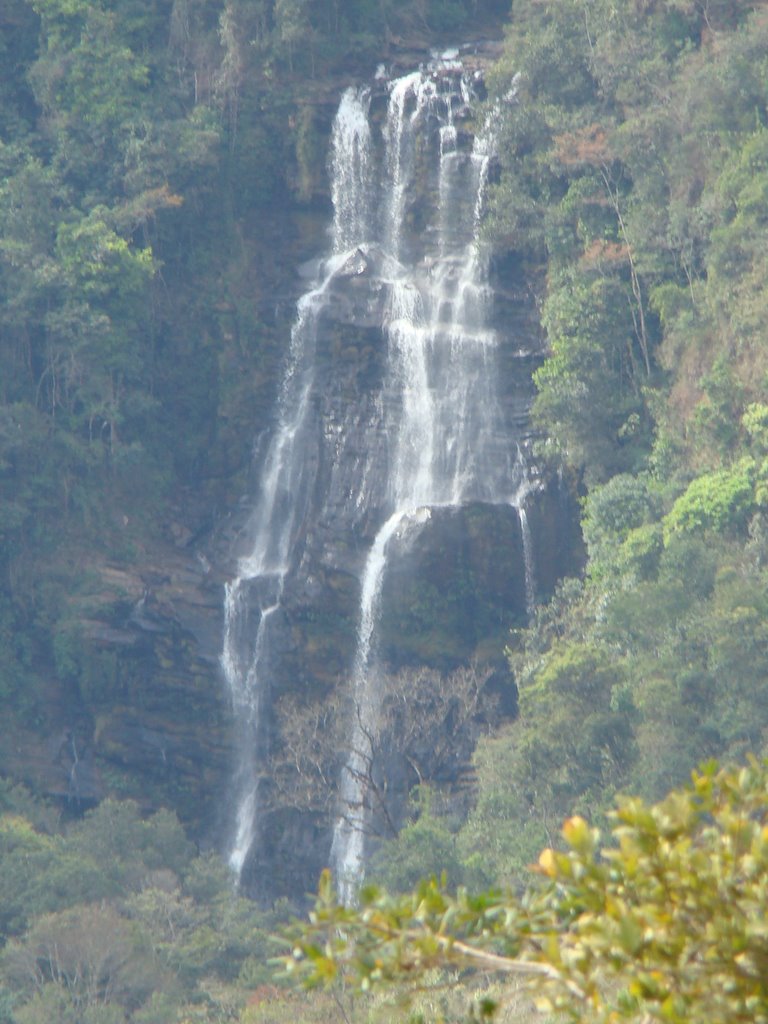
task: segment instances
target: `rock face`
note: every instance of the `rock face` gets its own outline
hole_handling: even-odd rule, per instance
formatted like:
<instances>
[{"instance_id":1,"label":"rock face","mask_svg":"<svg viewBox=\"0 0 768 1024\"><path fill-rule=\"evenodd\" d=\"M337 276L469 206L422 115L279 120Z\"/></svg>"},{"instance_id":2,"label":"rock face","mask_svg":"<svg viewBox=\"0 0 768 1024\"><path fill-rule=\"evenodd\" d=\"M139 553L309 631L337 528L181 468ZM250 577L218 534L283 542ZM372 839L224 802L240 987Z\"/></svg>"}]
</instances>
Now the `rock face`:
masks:
<instances>
[{"instance_id":1,"label":"rock face","mask_svg":"<svg viewBox=\"0 0 768 1024\"><path fill-rule=\"evenodd\" d=\"M473 659L500 661L510 626L524 624L533 599L545 597L569 565L572 514L556 483L540 481L530 455L531 373L543 357L534 296L526 281L488 263L478 236L484 193L494 163L492 118L477 138L469 131L480 82L451 58L428 70L344 94L334 124L330 164L335 213L331 256L304 270L309 288L300 300L274 434L263 458L251 517L243 532L237 574L227 589L224 663L239 725L240 764L230 791L233 823L225 840L231 865L248 891L261 896L313 885L319 869L332 860L340 873L361 871L370 792L355 751L376 726L380 699L372 682L374 667L432 666L446 672ZM347 695L349 720L335 806L299 810L277 797L264 770L282 745L273 709L287 695L302 709L341 693Z\"/></svg>"},{"instance_id":2,"label":"rock face","mask_svg":"<svg viewBox=\"0 0 768 1024\"><path fill-rule=\"evenodd\" d=\"M231 772L230 715L218 678L218 658L221 640L221 582L214 579L204 560L189 551L171 545L154 550L152 560L137 562L129 569L94 561L89 567L87 587L69 597L66 620L69 626L54 637L55 663L48 668L48 698L33 728L2 737L0 756L5 769L74 813L88 808L108 794L134 798L147 810L160 806L173 807L198 839L211 831L220 792Z\"/></svg>"},{"instance_id":3,"label":"rock face","mask_svg":"<svg viewBox=\"0 0 768 1024\"><path fill-rule=\"evenodd\" d=\"M482 59L463 70L452 59L428 71L347 94L334 123L330 177L335 206L331 255L301 268L299 305L271 438L259 447L253 492L229 521L210 535L182 525L169 530L168 543L124 565L93 564L88 592L72 596L71 633L58 637L44 727L0 739L0 764L77 811L109 794L133 797L146 807L173 806L195 837L224 851L248 892L265 899L310 890L340 841L340 798L303 807L279 794L265 773L284 745L276 710L280 700L291 697L299 708L361 699L375 665L390 673L426 665L446 673L473 660L501 666L510 627L524 624L532 599L546 599L560 576L578 568L579 546L573 497L561 481L541 479L530 453L531 374L543 357L534 290L514 264L488 262L476 238L484 187L494 168L492 140L473 137ZM515 712L514 685L502 668L495 683L502 713ZM346 731L333 780L344 796L343 771L355 739ZM398 770L398 801L416 781ZM350 799L365 808L369 797L361 790Z\"/></svg>"},{"instance_id":4,"label":"rock face","mask_svg":"<svg viewBox=\"0 0 768 1024\"><path fill-rule=\"evenodd\" d=\"M114 685L98 695L91 694L90 706L94 709L94 756L114 783L122 777L128 794L150 805L172 805L198 836L212 817L216 790L230 769L229 738L229 710L217 682L221 624L221 583L214 580L196 557L179 553L175 558L165 551L161 575L146 570L108 583L135 597L121 628L131 639L131 647L123 652ZM102 626L95 624L87 638L90 651L111 647L110 637L101 638Z\"/></svg>"}]
</instances>

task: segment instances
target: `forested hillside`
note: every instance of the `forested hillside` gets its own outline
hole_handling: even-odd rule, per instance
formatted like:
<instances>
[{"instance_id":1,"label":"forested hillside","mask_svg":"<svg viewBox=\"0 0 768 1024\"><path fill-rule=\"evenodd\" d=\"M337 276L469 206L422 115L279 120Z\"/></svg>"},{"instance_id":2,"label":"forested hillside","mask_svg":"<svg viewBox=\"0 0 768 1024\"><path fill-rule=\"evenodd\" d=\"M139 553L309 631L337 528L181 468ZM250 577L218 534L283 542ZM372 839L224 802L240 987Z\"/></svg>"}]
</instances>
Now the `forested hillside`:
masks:
<instances>
[{"instance_id":1,"label":"forested hillside","mask_svg":"<svg viewBox=\"0 0 768 1024\"><path fill-rule=\"evenodd\" d=\"M541 315L552 354L537 375L536 417L544 456L581 468L586 490L582 524L589 558L584 579L567 581L528 631L512 637L509 653L520 691L520 720L509 732L489 740L478 753L480 800L462 835L489 879L529 860L574 808L597 816L617 789L659 798L704 758L736 759L765 750L768 707L766 612L767 298L765 281L768 66L766 59L768 13L761 4L517 4L496 89L505 98L506 153L492 230L499 241L543 266L547 280Z\"/></svg>"},{"instance_id":2,"label":"forested hillside","mask_svg":"<svg viewBox=\"0 0 768 1024\"><path fill-rule=\"evenodd\" d=\"M193 853L170 807L198 840L209 839L221 786L229 771L227 701L214 689L222 581L195 546L200 537L226 538L226 523L248 485L253 445L270 422L296 292L295 266L321 251L330 202L326 172L330 109L347 83L370 77L379 62L469 37L504 36L503 54L487 80L501 139L485 229L495 263L534 282L549 355L535 376L534 418L541 474L578 480L587 563L507 643L516 691L503 704L518 716L497 728L484 717L468 793L458 802L436 785L415 790L410 823L375 855L371 876L401 890L429 871L446 871L449 885L515 883L574 812L599 823L619 791L659 799L706 757L728 761L766 752L768 706L768 6L732 0L515 0L513 6L494 0L7 0L0 10L0 729L2 901L0 1022L139 1022L292 1019L335 1014L333 999L300 1009L267 984L265 938L276 920L233 896L219 862ZM193 609L188 623L167 610L182 590ZM192 642L192 622L213 639L203 656Z\"/></svg>"}]
</instances>

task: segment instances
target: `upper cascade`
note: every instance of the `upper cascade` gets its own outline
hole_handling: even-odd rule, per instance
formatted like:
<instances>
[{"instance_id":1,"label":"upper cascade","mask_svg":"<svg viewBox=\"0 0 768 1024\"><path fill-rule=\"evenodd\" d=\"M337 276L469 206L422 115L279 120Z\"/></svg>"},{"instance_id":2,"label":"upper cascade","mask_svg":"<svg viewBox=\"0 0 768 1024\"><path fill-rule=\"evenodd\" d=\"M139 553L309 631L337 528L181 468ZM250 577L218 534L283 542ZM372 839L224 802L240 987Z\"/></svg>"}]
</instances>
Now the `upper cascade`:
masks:
<instances>
[{"instance_id":1,"label":"upper cascade","mask_svg":"<svg viewBox=\"0 0 768 1024\"><path fill-rule=\"evenodd\" d=\"M341 253L369 240L371 227L368 221L372 188L372 137L368 117L370 90L349 88L343 95L334 121L331 145L331 183L334 212L333 233L333 253Z\"/></svg>"},{"instance_id":2,"label":"upper cascade","mask_svg":"<svg viewBox=\"0 0 768 1024\"><path fill-rule=\"evenodd\" d=\"M318 575L331 570L355 575L359 590L347 632L357 637L347 665L349 722L331 855L345 898L351 899L362 876L370 814L365 745L377 731L381 700L371 669L376 660L380 598L392 555L406 536L416 537L436 508L460 508L472 502L520 509L530 488L518 413L500 390L499 335L493 324L493 297L481 228L487 187L495 155L495 117L483 115L474 84L452 54L426 68L389 82L344 91L333 124L328 166L334 210L329 251L297 308L274 431L264 458L245 551L227 591L222 665L238 717L241 750L234 795L236 813L228 860L238 876L271 840L260 829L270 783L263 762L269 751L274 681L292 641L287 638L318 590ZM327 376L327 353L354 354L355 377ZM530 585L523 604L532 602Z\"/></svg>"}]
</instances>

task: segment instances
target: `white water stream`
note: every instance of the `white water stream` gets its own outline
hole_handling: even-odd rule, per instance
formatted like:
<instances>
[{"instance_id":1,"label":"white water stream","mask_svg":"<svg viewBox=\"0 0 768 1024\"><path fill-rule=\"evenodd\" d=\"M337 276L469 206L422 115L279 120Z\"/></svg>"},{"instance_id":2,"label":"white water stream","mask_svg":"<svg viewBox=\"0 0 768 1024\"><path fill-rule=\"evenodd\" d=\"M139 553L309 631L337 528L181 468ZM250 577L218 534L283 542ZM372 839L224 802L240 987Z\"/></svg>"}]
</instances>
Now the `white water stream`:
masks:
<instances>
[{"instance_id":1,"label":"white water stream","mask_svg":"<svg viewBox=\"0 0 768 1024\"><path fill-rule=\"evenodd\" d=\"M524 505L528 488L526 464L506 422L497 391L497 337L489 325L492 295L480 232L484 197L494 150L492 118L470 145L457 126L457 115L471 100L469 85L454 66L414 73L390 83L386 116L377 142L368 90L346 90L334 121L330 165L334 212L332 252L298 305L275 431L263 466L259 496L252 516L250 549L227 588L222 663L242 736L229 863L239 878L258 833L260 760L264 753L263 711L269 696L270 626L281 617L284 586L296 563L295 540L306 514L313 480L305 453L312 412L313 359L318 326L335 275L358 253L381 251L380 285L387 293L384 327L388 350L381 405L389 451L387 476L375 483L382 491L380 524L362 571L346 762L339 785L339 808L330 856L342 899L352 901L363 876L370 811L368 804L370 743L377 730L380 702L373 670L380 598L392 544L426 523L431 509L480 502L512 505L518 510L526 571L526 602L530 613L534 603L532 547ZM429 158L438 161L430 212L421 231L413 224L415 181Z\"/></svg>"},{"instance_id":2,"label":"white water stream","mask_svg":"<svg viewBox=\"0 0 768 1024\"><path fill-rule=\"evenodd\" d=\"M342 900L352 902L364 872L372 743L377 731L381 701L371 663L378 608L390 541L423 523L435 506L456 506L472 501L518 504L517 496L524 492L525 470L518 448L511 448L496 390L496 336L487 324L491 295L480 234L483 200L494 143L489 130L479 133L469 154L459 148L453 108L467 99L465 82L432 77L418 72L392 83L384 136L386 169L383 238L387 252L398 262L390 284L390 302L386 328L389 345L389 390L395 397L396 420L389 427L395 439L389 482L390 513L380 528L366 562L362 578L357 647L354 669L349 751L340 786L340 814L335 827L331 858ZM419 147L430 119L439 121L439 161L435 243L412 259L405 230L407 198L416 170ZM521 507L520 520L530 558L530 533ZM528 601L533 602L533 583L525 589Z\"/></svg>"},{"instance_id":3,"label":"white water stream","mask_svg":"<svg viewBox=\"0 0 768 1024\"><path fill-rule=\"evenodd\" d=\"M259 496L251 520L252 536L249 553L239 561L236 577L225 586L225 626L221 665L230 691L239 737L239 762L235 782L236 819L227 857L238 880L257 834L259 811L259 759L264 754L263 711L269 684L269 624L280 611L285 579L292 567L293 543L307 505L310 482L305 455L318 319L326 303L329 283L350 254L347 250L367 234L367 193L370 170L370 133L364 95L349 90L343 95L334 125L331 164L334 207L333 254L323 262L310 290L300 298L292 330L290 350L280 396L278 421L262 470ZM252 621L255 604L258 609L258 622Z\"/></svg>"}]
</instances>

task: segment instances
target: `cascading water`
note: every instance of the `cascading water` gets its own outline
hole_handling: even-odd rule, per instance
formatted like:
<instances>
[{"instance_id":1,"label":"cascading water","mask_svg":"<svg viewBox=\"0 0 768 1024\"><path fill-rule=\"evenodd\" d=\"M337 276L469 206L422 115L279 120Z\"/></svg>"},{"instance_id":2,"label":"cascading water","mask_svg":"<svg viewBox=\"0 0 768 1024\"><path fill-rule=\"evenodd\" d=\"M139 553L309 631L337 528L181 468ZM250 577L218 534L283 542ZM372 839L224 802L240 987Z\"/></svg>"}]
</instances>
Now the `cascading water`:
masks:
<instances>
[{"instance_id":1,"label":"cascading water","mask_svg":"<svg viewBox=\"0 0 768 1024\"><path fill-rule=\"evenodd\" d=\"M259 835L261 771L267 751L271 675L280 653L275 639L286 616L285 596L307 563L307 548L322 531L370 540L366 556L349 555L360 589L346 759L339 785L339 814L333 833L331 859L344 900L351 901L362 877L370 813L368 792L370 743L380 711L375 672L379 604L392 552L429 523L433 510L477 503L514 506L518 510L526 571L526 606L533 607L532 547L523 503L530 489L519 433L498 394L498 338L491 325L492 294L480 231L485 190L494 153L493 116L473 140L465 129L473 90L455 61L390 82L385 114L367 89L345 91L333 124L330 168L334 216L331 252L298 305L274 434L262 468L260 492L251 521L251 544L226 592L224 645L221 659L240 730L240 760L235 785L236 814L228 860L239 877ZM333 339L353 307L366 325L374 319L385 349L380 380L363 413L359 397L338 399L332 424L320 422L319 406L328 401L316 381L316 355L323 322L332 322Z\"/></svg>"},{"instance_id":2,"label":"cascading water","mask_svg":"<svg viewBox=\"0 0 768 1024\"><path fill-rule=\"evenodd\" d=\"M530 617L534 614L536 603L536 589L535 570L532 535L523 496L516 506L520 525L525 574L526 613Z\"/></svg>"},{"instance_id":3,"label":"cascading water","mask_svg":"<svg viewBox=\"0 0 768 1024\"><path fill-rule=\"evenodd\" d=\"M238 879L256 837L259 812L259 765L267 745L263 711L268 698L270 625L279 614L286 577L296 560L295 539L305 515L312 482L307 457L314 356L318 321L327 299L328 285L346 257L344 249L366 234L366 193L369 171L370 132L363 99L350 89L343 95L334 126L332 145L332 172L334 207L334 253L322 264L311 289L299 301L291 335L291 345L280 397L278 422L262 471L259 497L249 525L252 532L249 553L239 561L237 577L225 586L224 639L221 664L230 691L238 735L239 764L235 782L236 822L227 859Z\"/></svg>"},{"instance_id":4,"label":"cascading water","mask_svg":"<svg viewBox=\"0 0 768 1024\"><path fill-rule=\"evenodd\" d=\"M496 391L495 336L488 326L489 290L486 263L479 236L483 198L494 147L489 125L475 140L470 153L458 149L453 105L466 99L466 87L457 96L455 80L415 73L392 83L385 134L385 220L382 233L388 253L394 260L387 325L390 359L388 388L396 414L389 428L396 439L391 465L388 496L389 512L375 539L363 571L357 651L353 679L353 708L349 755L341 780L341 813L335 829L331 856L343 901L352 901L364 869L368 776L371 738L376 734L380 701L370 664L378 604L391 538L424 521L433 506L456 506L471 501L514 504L524 490L525 468L518 448L512 449ZM439 124L437 238L425 251L409 254L403 236L406 197L426 123L431 119Z\"/></svg>"}]
</instances>

